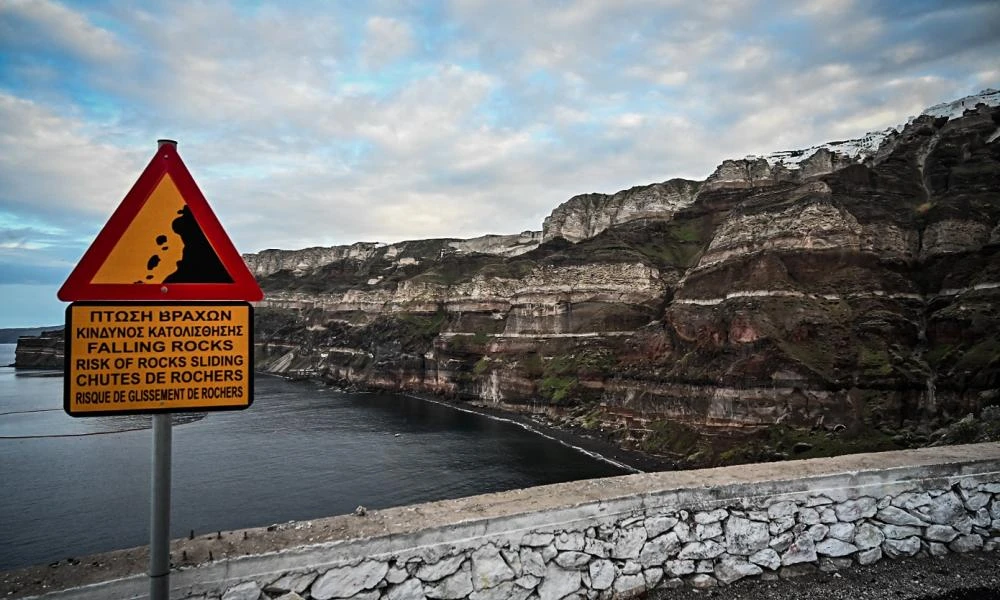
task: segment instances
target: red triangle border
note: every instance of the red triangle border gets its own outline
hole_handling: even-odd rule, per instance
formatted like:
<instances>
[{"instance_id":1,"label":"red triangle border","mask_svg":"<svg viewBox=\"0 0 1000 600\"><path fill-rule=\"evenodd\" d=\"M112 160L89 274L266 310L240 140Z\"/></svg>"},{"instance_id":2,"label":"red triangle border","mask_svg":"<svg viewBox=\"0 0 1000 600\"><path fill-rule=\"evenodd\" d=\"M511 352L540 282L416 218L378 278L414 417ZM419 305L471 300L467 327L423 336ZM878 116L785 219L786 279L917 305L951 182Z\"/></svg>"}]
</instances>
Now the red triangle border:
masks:
<instances>
[{"instance_id":1,"label":"red triangle border","mask_svg":"<svg viewBox=\"0 0 1000 600\"><path fill-rule=\"evenodd\" d=\"M179 301L219 300L260 301L263 297L263 293L181 159L175 145L167 143L160 145L156 153L57 293L58 298L63 301ZM232 283L110 284L94 284L92 280L125 232L132 223L163 177L169 173L192 215L232 279Z\"/></svg>"}]
</instances>

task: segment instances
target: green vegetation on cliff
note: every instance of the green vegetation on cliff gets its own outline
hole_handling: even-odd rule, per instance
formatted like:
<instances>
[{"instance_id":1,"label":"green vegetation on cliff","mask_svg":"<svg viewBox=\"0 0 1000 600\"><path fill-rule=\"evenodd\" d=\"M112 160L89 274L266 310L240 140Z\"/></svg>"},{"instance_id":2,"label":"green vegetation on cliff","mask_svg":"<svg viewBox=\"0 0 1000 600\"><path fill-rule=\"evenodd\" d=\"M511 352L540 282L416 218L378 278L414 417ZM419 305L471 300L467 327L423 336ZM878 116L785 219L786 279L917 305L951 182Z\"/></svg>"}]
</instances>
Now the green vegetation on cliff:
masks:
<instances>
[{"instance_id":1,"label":"green vegetation on cliff","mask_svg":"<svg viewBox=\"0 0 1000 600\"><path fill-rule=\"evenodd\" d=\"M543 411L622 444L698 464L815 456L989 437L991 428L977 424L992 405L1000 405L1000 201L998 144L986 141L1000 123L1000 108L979 109L961 120L919 118L891 139L877 158L853 165L848 158L825 155L799 169L772 169L762 161L729 161L704 183L656 184L611 195L584 195L554 210L544 244L516 257L458 251L449 239L408 242L300 272L278 271L262 281L275 306L303 307L258 311L260 344L283 356L295 348L295 368L340 383L410 389Z\"/></svg>"}]
</instances>

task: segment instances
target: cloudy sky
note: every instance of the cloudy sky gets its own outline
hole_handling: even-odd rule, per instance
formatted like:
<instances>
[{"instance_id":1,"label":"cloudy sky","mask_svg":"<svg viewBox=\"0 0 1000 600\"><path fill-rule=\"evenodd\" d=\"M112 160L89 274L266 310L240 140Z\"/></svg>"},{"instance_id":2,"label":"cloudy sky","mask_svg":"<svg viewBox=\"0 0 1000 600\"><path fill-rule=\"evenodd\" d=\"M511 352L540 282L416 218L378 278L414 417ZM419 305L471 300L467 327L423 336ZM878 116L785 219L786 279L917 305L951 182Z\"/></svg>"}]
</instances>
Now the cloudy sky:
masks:
<instances>
[{"instance_id":1,"label":"cloudy sky","mask_svg":"<svg viewBox=\"0 0 1000 600\"><path fill-rule=\"evenodd\" d=\"M0 0L0 326L55 324L63 320L57 289L152 156L157 137L175 138L187 165L240 251L438 237L463 237L537 229L550 210L576 193L613 191L673 177L705 178L722 159L853 137L902 122L930 105L1000 85L1000 2L986 1L693 1L651 0L388 2L184 2Z\"/></svg>"}]
</instances>

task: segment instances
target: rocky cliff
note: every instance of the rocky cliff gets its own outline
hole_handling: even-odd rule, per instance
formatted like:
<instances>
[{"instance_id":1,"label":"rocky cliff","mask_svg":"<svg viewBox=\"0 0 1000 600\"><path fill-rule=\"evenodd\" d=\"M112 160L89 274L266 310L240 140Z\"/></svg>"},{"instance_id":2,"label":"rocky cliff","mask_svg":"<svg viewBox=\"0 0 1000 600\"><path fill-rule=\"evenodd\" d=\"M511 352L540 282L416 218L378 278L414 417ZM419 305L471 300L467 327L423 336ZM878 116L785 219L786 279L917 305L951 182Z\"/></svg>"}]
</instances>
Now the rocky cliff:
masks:
<instances>
[{"instance_id":1,"label":"rocky cliff","mask_svg":"<svg viewBox=\"0 0 1000 600\"><path fill-rule=\"evenodd\" d=\"M375 259L393 261L397 264L415 264L429 260L440 260L446 255L460 255L476 253L507 257L511 257L526 253L538 247L542 240L542 232L527 231L514 235L489 235L467 239L419 240L388 245L379 243L361 242L346 246L316 247L299 250L287 250L269 249L258 253L244 255L244 260L255 276L261 277L283 270L298 276L330 264L347 261L366 261Z\"/></svg>"},{"instance_id":2,"label":"rocky cliff","mask_svg":"<svg viewBox=\"0 0 1000 600\"><path fill-rule=\"evenodd\" d=\"M50 331L44 331L36 336L20 336L17 340L14 366L18 368L39 369L55 369L62 370L64 366L64 329L55 329Z\"/></svg>"},{"instance_id":3,"label":"rocky cliff","mask_svg":"<svg viewBox=\"0 0 1000 600\"><path fill-rule=\"evenodd\" d=\"M701 186L700 182L678 179L673 179L662 183L636 187L610 195L594 193L575 196L555 209L543 222L543 241L559 238L574 242L593 237L611 226L648 217L660 217L671 214L693 203Z\"/></svg>"},{"instance_id":4,"label":"rocky cliff","mask_svg":"<svg viewBox=\"0 0 1000 600\"><path fill-rule=\"evenodd\" d=\"M258 368L282 374L322 377L335 384L430 392L511 409L556 412L625 443L665 454L676 452L694 461L751 460L789 452L823 452L847 439L884 448L931 441L935 428L1000 401L1000 108L971 101L960 113L922 115L901 128L803 151L725 161L705 182L673 180L608 195L590 194L569 199L545 220L543 231L480 241L432 240L297 251L268 251L246 257L267 294L258 311ZM996 91L975 98L1000 105Z\"/></svg>"}]
</instances>

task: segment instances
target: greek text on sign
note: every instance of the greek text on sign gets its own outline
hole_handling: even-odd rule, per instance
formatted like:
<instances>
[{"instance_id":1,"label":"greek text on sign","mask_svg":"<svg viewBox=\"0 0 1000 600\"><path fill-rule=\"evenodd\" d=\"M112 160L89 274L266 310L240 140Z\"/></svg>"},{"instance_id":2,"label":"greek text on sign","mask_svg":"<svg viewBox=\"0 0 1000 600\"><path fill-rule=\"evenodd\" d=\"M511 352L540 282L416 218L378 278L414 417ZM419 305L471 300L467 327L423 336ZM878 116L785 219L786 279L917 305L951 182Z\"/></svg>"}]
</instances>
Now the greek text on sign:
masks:
<instances>
[{"instance_id":1,"label":"greek text on sign","mask_svg":"<svg viewBox=\"0 0 1000 600\"><path fill-rule=\"evenodd\" d=\"M237 409L247 408L252 402L252 341L253 309L249 303L74 303L67 310L64 409L72 416Z\"/></svg>"}]
</instances>

